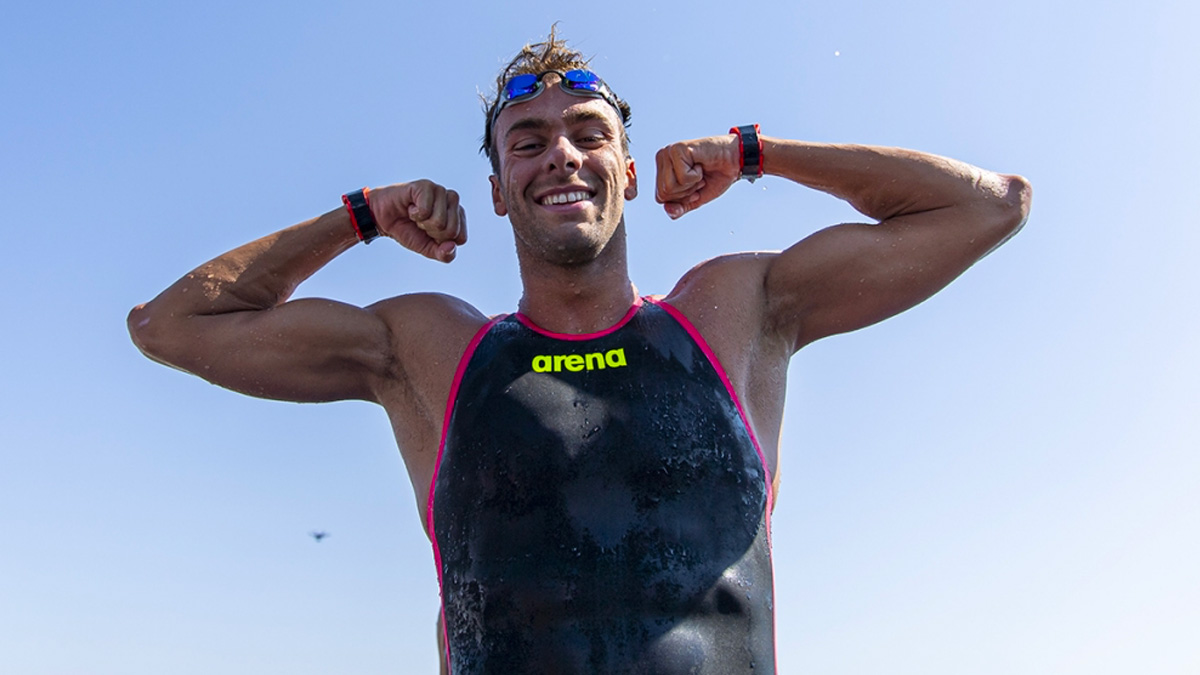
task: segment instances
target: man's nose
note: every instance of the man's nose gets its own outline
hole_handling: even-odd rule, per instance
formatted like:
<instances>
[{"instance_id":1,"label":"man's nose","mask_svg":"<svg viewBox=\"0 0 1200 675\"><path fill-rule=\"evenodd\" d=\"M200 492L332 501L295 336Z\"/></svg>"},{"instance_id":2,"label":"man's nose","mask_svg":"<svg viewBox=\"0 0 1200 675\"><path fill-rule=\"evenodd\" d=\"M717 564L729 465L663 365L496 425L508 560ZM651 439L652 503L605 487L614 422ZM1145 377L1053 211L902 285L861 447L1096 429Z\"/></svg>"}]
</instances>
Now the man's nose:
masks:
<instances>
[{"instance_id":1,"label":"man's nose","mask_svg":"<svg viewBox=\"0 0 1200 675\"><path fill-rule=\"evenodd\" d=\"M557 135L551 141L546 154L548 171L555 171L562 170L571 171L579 170L582 160L582 151L565 135Z\"/></svg>"}]
</instances>

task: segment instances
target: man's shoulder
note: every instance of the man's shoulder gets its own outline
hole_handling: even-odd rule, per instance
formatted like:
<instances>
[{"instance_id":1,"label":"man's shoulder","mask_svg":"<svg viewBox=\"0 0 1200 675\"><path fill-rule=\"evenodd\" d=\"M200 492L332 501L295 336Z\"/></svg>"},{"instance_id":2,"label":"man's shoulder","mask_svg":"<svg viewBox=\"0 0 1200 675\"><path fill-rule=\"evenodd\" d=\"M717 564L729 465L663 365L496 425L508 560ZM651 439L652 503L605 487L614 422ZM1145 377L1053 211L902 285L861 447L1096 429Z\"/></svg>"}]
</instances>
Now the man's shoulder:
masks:
<instances>
[{"instance_id":1,"label":"man's shoulder","mask_svg":"<svg viewBox=\"0 0 1200 675\"><path fill-rule=\"evenodd\" d=\"M490 319L466 301L448 294L428 292L401 295L381 300L366 308L382 319L399 342L411 349L423 344L422 349L448 350L453 351L470 339Z\"/></svg>"},{"instance_id":2,"label":"man's shoulder","mask_svg":"<svg viewBox=\"0 0 1200 675\"><path fill-rule=\"evenodd\" d=\"M684 274L664 299L674 305L697 303L707 304L722 301L739 303L755 301L755 296L762 293L762 284L772 261L780 254L776 251L756 251L725 254L700 262Z\"/></svg>"},{"instance_id":3,"label":"man's shoulder","mask_svg":"<svg viewBox=\"0 0 1200 675\"><path fill-rule=\"evenodd\" d=\"M701 262L686 273L664 300L683 314L715 351L722 362L735 368L747 356L769 354L773 359L781 350L771 329L773 324L765 282L772 263L780 254L773 251L759 251L726 254Z\"/></svg>"},{"instance_id":4,"label":"man's shoulder","mask_svg":"<svg viewBox=\"0 0 1200 675\"><path fill-rule=\"evenodd\" d=\"M445 313L458 314L486 319L475 307L463 299L447 294L435 292L417 292L390 297L378 301L368 306L367 309L382 316L401 312L411 314L441 314Z\"/></svg>"},{"instance_id":5,"label":"man's shoulder","mask_svg":"<svg viewBox=\"0 0 1200 675\"><path fill-rule=\"evenodd\" d=\"M395 377L381 384L381 403L402 419L414 414L421 418L434 419L445 400L453 373L475 334L488 323L488 318L469 303L459 298L441 293L414 293L387 298L365 308L380 318L387 328Z\"/></svg>"}]
</instances>

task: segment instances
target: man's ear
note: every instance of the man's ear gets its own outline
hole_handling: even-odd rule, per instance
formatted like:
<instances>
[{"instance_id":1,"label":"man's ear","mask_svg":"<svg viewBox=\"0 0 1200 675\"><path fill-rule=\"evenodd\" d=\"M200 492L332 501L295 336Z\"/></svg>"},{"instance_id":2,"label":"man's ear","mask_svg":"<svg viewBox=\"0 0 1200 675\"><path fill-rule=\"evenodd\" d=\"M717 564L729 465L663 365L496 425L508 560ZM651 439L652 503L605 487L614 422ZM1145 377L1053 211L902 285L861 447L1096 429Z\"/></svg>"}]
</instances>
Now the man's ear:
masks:
<instances>
[{"instance_id":1,"label":"man's ear","mask_svg":"<svg viewBox=\"0 0 1200 675\"><path fill-rule=\"evenodd\" d=\"M504 200L498 177L494 174L489 176L489 180L491 187L493 206L494 211L497 216L503 217L507 215L507 207Z\"/></svg>"},{"instance_id":2,"label":"man's ear","mask_svg":"<svg viewBox=\"0 0 1200 675\"><path fill-rule=\"evenodd\" d=\"M627 201L632 200L637 196L637 175L635 162L632 157L628 157L626 173L627 179L627 185L624 191L624 196Z\"/></svg>"}]
</instances>

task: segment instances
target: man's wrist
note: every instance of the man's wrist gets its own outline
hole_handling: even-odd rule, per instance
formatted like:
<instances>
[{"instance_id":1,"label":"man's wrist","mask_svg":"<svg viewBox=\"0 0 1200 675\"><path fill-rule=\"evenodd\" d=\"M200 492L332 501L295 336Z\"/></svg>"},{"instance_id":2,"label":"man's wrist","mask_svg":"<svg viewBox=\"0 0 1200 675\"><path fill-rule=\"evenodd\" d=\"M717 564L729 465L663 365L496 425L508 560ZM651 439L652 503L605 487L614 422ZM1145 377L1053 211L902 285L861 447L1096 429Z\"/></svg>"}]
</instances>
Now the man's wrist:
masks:
<instances>
[{"instance_id":1,"label":"man's wrist","mask_svg":"<svg viewBox=\"0 0 1200 675\"><path fill-rule=\"evenodd\" d=\"M732 127L729 133L736 135L738 141L740 178L744 178L752 183L757 179L763 176L764 157L762 140L759 134L759 124Z\"/></svg>"},{"instance_id":2,"label":"man's wrist","mask_svg":"<svg viewBox=\"0 0 1200 675\"><path fill-rule=\"evenodd\" d=\"M379 235L377 224L369 205L369 188L365 188L343 195L342 199L350 217L351 223L359 240L368 244Z\"/></svg>"}]
</instances>

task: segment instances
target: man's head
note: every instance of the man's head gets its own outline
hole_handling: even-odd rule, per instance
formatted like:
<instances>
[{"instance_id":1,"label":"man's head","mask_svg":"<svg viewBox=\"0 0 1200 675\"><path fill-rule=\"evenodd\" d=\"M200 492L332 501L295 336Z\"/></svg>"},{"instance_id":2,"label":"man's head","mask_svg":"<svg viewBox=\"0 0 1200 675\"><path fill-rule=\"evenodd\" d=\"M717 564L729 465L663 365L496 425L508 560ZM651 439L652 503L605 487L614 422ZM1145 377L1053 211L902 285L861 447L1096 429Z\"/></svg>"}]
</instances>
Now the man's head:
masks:
<instances>
[{"instance_id":1,"label":"man's head","mask_svg":"<svg viewBox=\"0 0 1200 675\"><path fill-rule=\"evenodd\" d=\"M488 158L492 166L493 174L500 175L500 156L497 150L494 125L498 116L498 110L506 106L505 98L507 86L512 79L524 75L538 77L549 71L564 73L574 70L587 69L589 62L581 53L568 47L566 42L557 38L555 29L552 25L548 38L543 42L525 45L496 78L495 91L491 97L485 100L485 130L481 150ZM624 151L628 156L628 138L625 128L630 124L631 110L629 104L610 91L605 84L604 89L611 98L601 97L609 101L619 113L622 126L621 144ZM543 79L538 82L544 84Z\"/></svg>"},{"instance_id":2,"label":"man's head","mask_svg":"<svg viewBox=\"0 0 1200 675\"><path fill-rule=\"evenodd\" d=\"M623 224L624 202L637 196L636 168L627 148L628 105L615 96L599 78L583 68L587 62L552 35L546 42L524 48L499 77L499 93L489 108L485 145L495 173L490 177L495 214L509 217L517 239L519 256L525 262L539 260L558 265L576 265L592 261L606 251Z\"/></svg>"}]
</instances>

